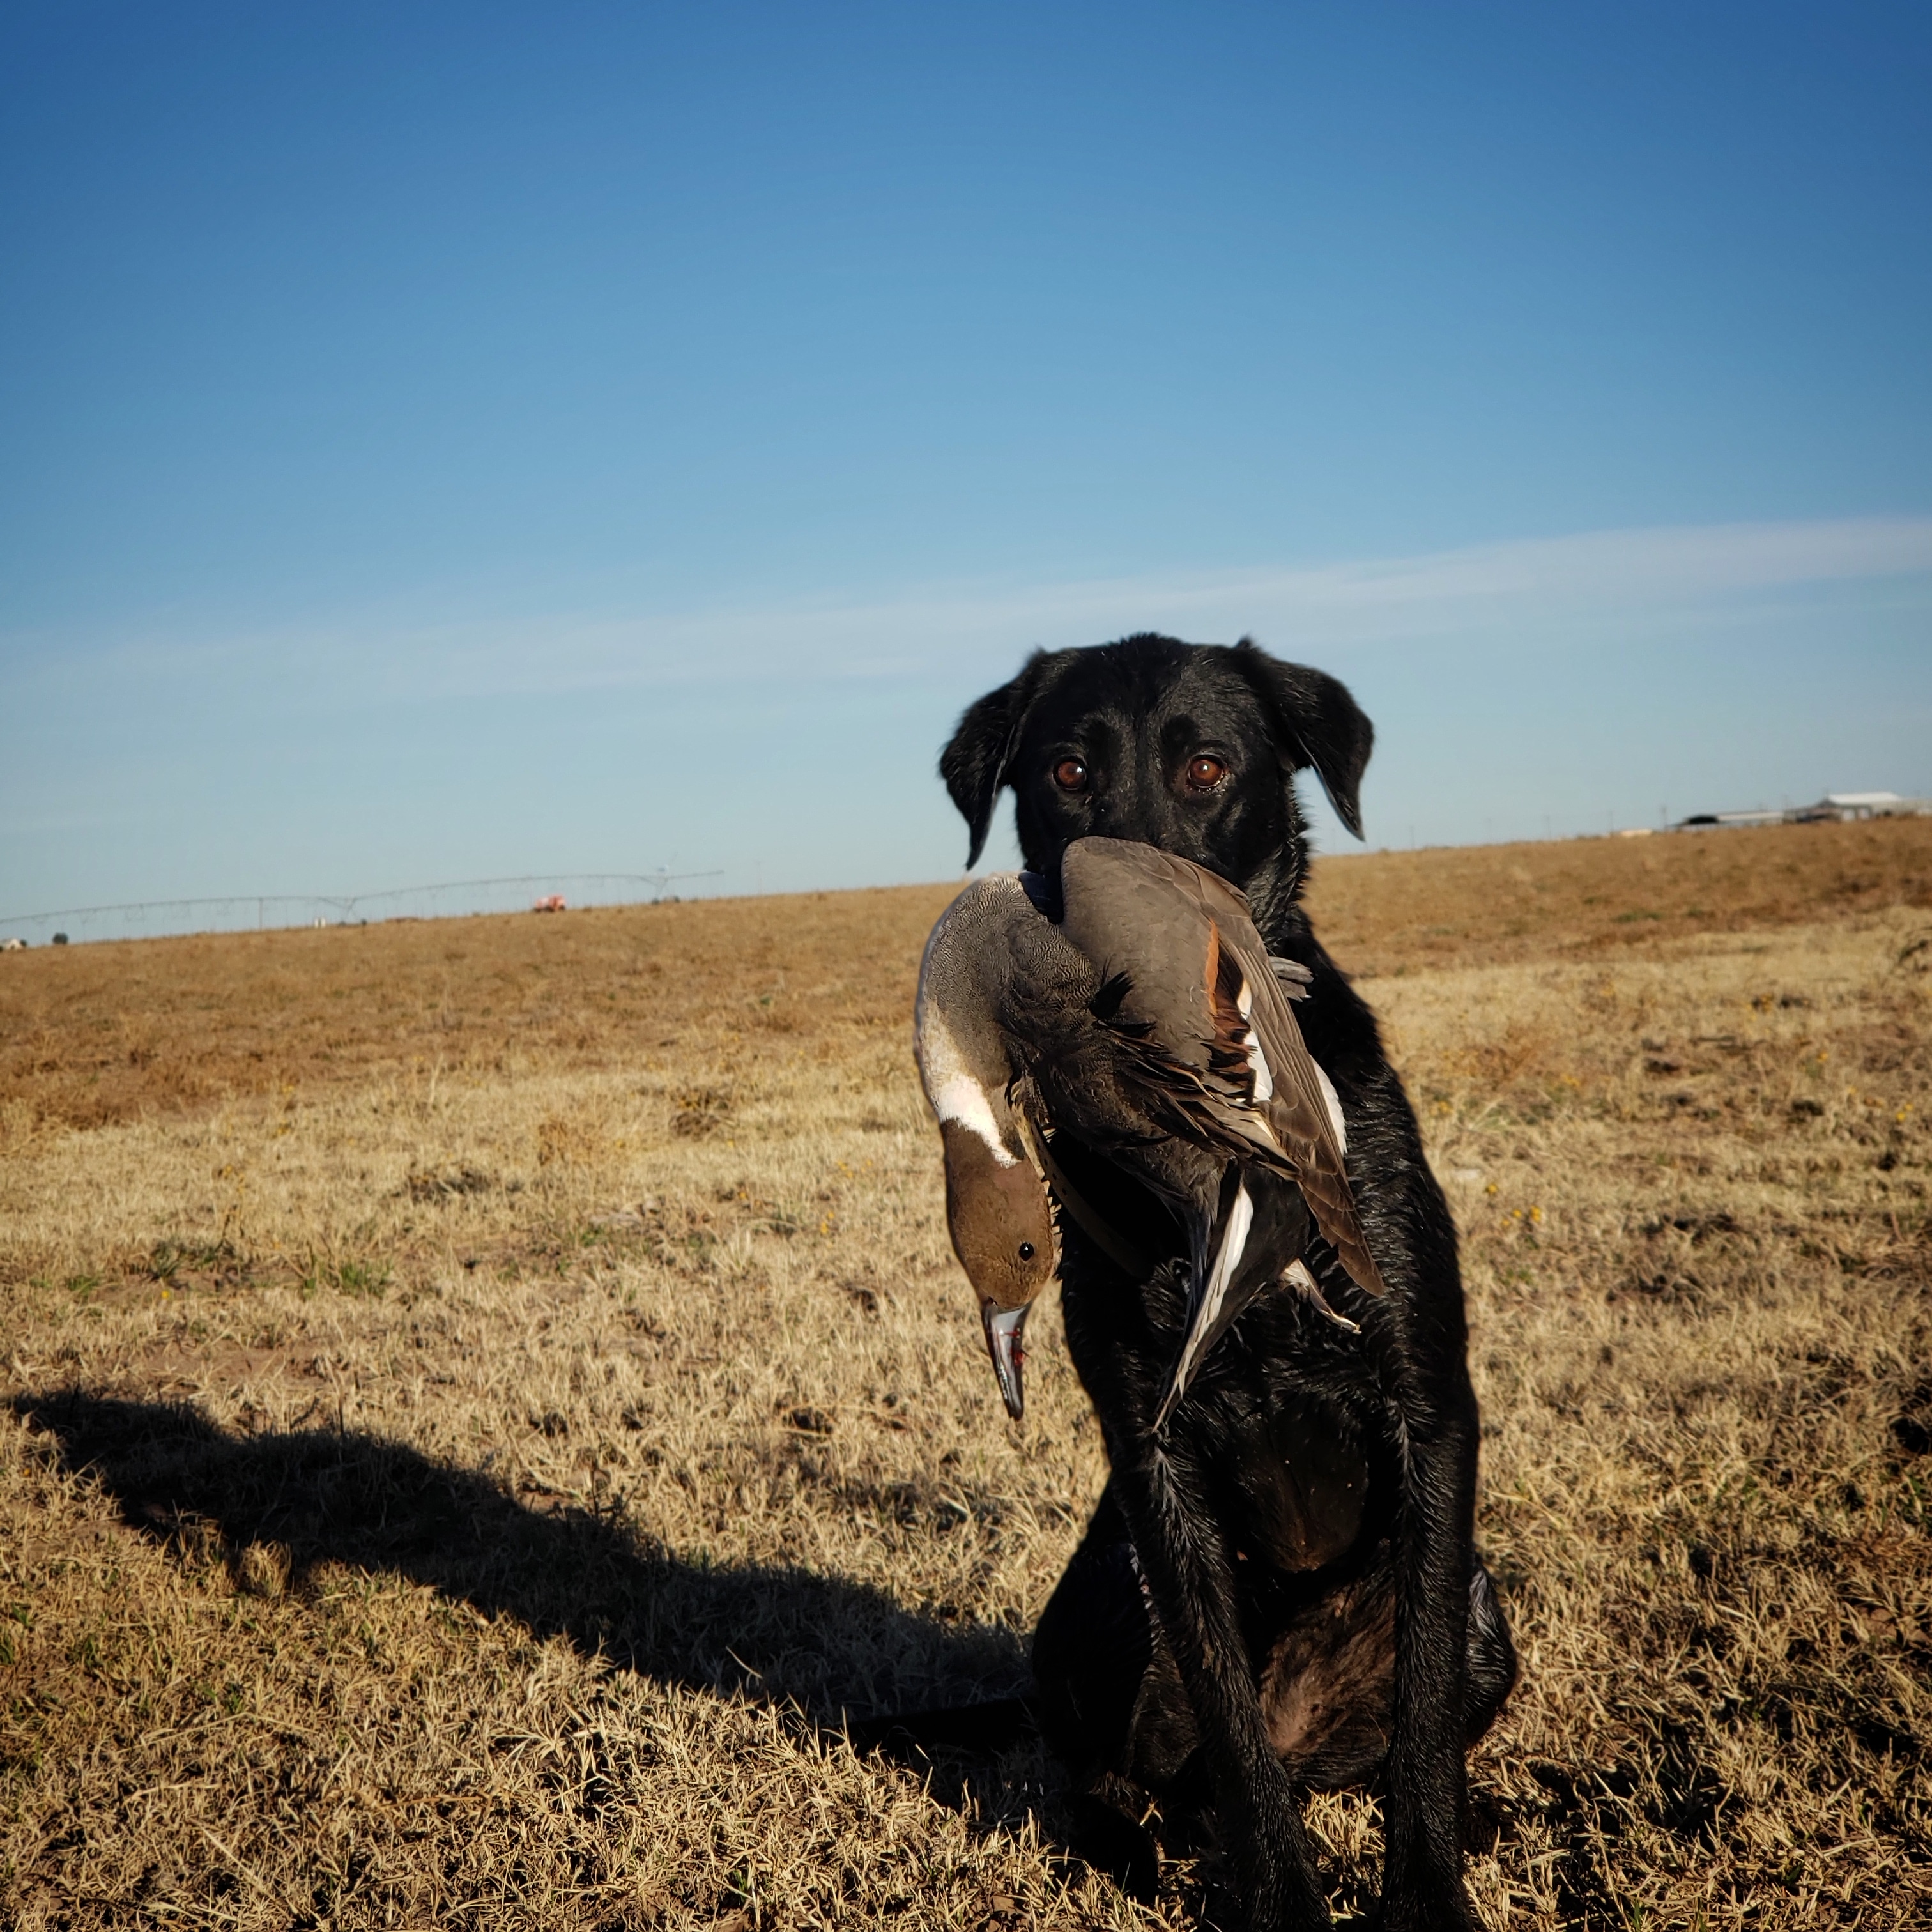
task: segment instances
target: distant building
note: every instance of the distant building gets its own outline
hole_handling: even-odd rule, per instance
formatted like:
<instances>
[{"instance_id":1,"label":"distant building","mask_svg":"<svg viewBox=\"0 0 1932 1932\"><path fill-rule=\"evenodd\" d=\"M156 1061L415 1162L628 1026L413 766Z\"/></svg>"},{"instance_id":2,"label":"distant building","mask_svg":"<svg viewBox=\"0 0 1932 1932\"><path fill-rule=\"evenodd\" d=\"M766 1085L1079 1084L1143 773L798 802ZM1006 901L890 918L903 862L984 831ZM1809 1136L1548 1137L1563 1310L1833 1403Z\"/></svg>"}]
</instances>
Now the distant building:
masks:
<instances>
[{"instance_id":1,"label":"distant building","mask_svg":"<svg viewBox=\"0 0 1932 1932\"><path fill-rule=\"evenodd\" d=\"M1932 799L1907 797L1888 790L1828 794L1814 804L1774 810L1767 808L1694 814L1678 822L1673 830L1696 830L1805 823L1842 822L1890 817L1932 816Z\"/></svg>"},{"instance_id":2,"label":"distant building","mask_svg":"<svg viewBox=\"0 0 1932 1932\"><path fill-rule=\"evenodd\" d=\"M1882 817L1932 814L1932 800L1906 798L1891 791L1829 794L1818 807L1810 808L1814 813L1827 808L1842 820Z\"/></svg>"}]
</instances>

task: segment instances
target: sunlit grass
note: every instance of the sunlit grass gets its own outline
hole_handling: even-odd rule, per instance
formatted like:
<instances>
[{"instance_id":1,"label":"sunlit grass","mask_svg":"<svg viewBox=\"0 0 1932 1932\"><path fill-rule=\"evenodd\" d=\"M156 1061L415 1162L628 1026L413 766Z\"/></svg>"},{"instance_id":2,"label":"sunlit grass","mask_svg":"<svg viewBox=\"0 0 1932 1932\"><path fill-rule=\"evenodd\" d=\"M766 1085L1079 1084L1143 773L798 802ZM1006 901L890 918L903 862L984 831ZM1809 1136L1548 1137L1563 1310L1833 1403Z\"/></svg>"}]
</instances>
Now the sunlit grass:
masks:
<instances>
[{"instance_id":1,"label":"sunlit grass","mask_svg":"<svg viewBox=\"0 0 1932 1932\"><path fill-rule=\"evenodd\" d=\"M208 978L236 967L219 1030L196 1039L212 1091L124 1086L105 1116L70 1106L112 986L34 991L44 1079L14 1078L0 1129L0 1274L6 1382L26 1406L0 1424L0 1922L388 1924L1082 1926L1186 1919L1212 1873L1177 1863L1151 1918L1060 1856L1058 1776L1034 1748L921 1776L844 1748L839 1714L1008 1692L1024 1682L1024 1642L1103 1478L1101 1446L1049 1319L1037 1323L1026 1424L1005 1421L944 1233L934 1145L909 1064L907 1002L932 892L398 929L346 994L329 933L148 948L116 1022L154 1048L130 1078L164 1075ZM1474 1763L1472 1887L1490 1925L1906 1925L1926 1895L1932 1486L1927 1127L1932 914L1893 904L1805 925L1616 928L1614 896L1525 956L1427 967L1362 860L1319 887L1378 1007L1462 1231L1484 1436L1481 1533L1524 1653L1524 1683ZM1381 1835L1373 1803L1345 1795L1310 1809L1338 1904L1371 1897ZM380 982L388 1022L316 1028ZM62 970L110 948L0 962ZM422 1015L460 1051L423 1054ZM1689 898L1646 874L1645 904Z\"/></svg>"}]
</instances>

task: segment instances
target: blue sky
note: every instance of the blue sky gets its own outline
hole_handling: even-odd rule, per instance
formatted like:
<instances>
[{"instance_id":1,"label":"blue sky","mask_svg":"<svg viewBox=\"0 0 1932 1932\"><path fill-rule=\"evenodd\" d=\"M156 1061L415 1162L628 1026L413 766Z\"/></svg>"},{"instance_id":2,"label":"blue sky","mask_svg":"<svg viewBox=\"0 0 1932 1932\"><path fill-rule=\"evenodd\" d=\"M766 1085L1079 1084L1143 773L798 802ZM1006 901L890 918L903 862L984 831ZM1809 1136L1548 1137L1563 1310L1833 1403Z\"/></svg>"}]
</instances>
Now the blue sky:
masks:
<instances>
[{"instance_id":1,"label":"blue sky","mask_svg":"<svg viewBox=\"0 0 1932 1932\"><path fill-rule=\"evenodd\" d=\"M932 767L953 717L1026 651L1156 627L1227 641L1243 633L1346 678L1379 728L1364 802L1370 845L1541 834L1867 786L1932 792L1932 22L1923 7L224 7L16 4L0 36L0 912L194 894L362 890L498 873L718 868L727 891L948 877L964 844Z\"/></svg>"}]
</instances>

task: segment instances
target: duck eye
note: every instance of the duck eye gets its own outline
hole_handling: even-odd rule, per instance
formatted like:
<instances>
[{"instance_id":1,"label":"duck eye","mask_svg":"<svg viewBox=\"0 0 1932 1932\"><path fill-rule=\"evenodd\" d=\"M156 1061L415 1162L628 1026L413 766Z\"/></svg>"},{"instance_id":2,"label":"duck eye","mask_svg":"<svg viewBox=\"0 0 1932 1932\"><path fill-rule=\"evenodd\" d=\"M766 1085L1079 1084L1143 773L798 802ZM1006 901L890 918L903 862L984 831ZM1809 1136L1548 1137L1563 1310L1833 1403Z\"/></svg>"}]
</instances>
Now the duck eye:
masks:
<instances>
[{"instance_id":1,"label":"duck eye","mask_svg":"<svg viewBox=\"0 0 1932 1932\"><path fill-rule=\"evenodd\" d=\"M1030 1261L1034 1257L1036 1251L1034 1244L1029 1241L1023 1241L1019 1244L1018 1251L1019 1258L1023 1262Z\"/></svg>"},{"instance_id":2,"label":"duck eye","mask_svg":"<svg viewBox=\"0 0 1932 1932\"><path fill-rule=\"evenodd\" d=\"M1088 771L1084 760L1076 757L1069 757L1059 761L1053 769L1053 778L1057 785L1064 791L1076 792L1085 789L1088 781Z\"/></svg>"},{"instance_id":3,"label":"duck eye","mask_svg":"<svg viewBox=\"0 0 1932 1932\"><path fill-rule=\"evenodd\" d=\"M1190 763L1186 770L1186 781L1190 790L1204 792L1216 789L1227 776L1228 767L1225 761L1216 757L1204 754L1194 758Z\"/></svg>"}]
</instances>

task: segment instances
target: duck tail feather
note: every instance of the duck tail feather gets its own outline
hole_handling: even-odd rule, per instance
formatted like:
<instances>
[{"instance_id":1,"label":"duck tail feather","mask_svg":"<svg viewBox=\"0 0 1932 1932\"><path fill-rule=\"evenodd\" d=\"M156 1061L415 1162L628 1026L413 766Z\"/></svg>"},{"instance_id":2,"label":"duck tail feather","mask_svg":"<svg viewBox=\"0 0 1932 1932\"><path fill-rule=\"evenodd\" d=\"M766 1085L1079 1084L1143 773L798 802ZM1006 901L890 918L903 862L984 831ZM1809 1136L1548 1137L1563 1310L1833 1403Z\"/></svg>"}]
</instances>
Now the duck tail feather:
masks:
<instances>
[{"instance_id":1,"label":"duck tail feather","mask_svg":"<svg viewBox=\"0 0 1932 1932\"><path fill-rule=\"evenodd\" d=\"M1162 1431L1200 1361L1240 1312L1246 1296L1237 1301L1232 1292L1243 1259L1254 1218L1254 1202L1238 1170L1231 1170L1234 1177L1234 1197L1222 1217L1218 1242L1204 1281L1198 1263L1195 1273L1188 1326L1155 1419L1155 1431Z\"/></svg>"}]
</instances>

